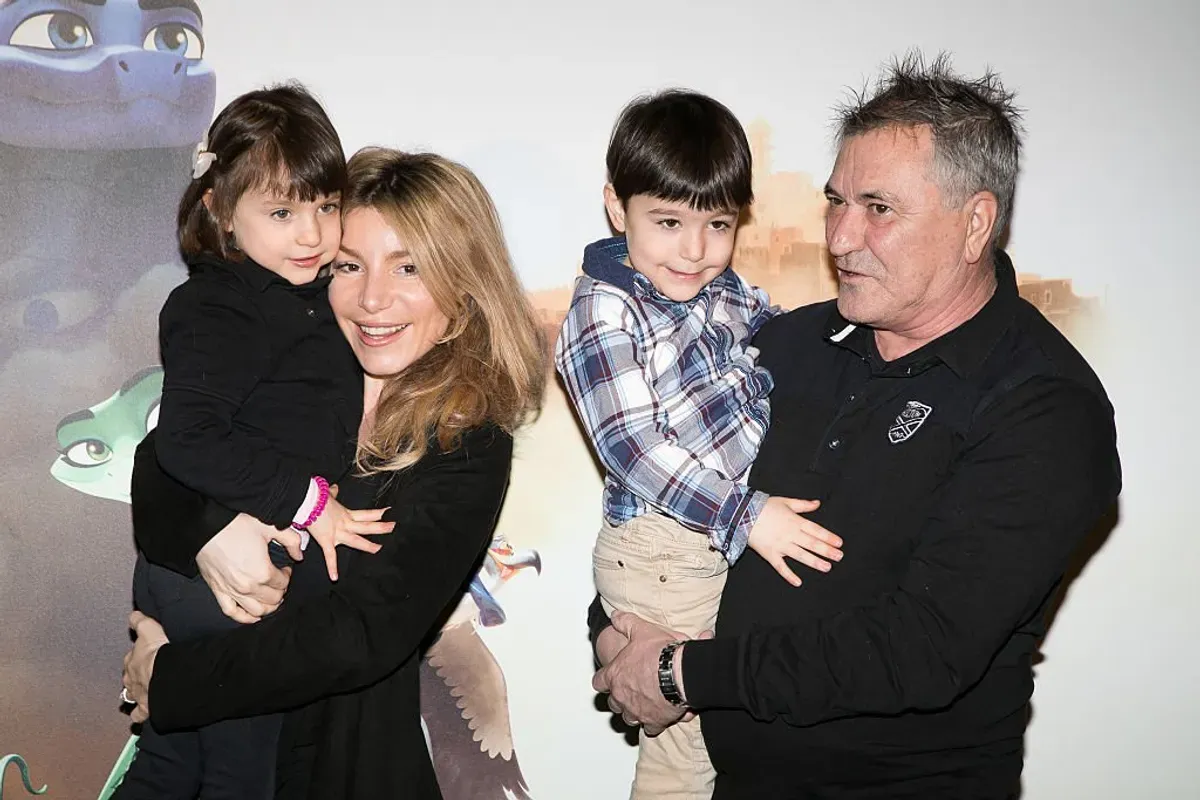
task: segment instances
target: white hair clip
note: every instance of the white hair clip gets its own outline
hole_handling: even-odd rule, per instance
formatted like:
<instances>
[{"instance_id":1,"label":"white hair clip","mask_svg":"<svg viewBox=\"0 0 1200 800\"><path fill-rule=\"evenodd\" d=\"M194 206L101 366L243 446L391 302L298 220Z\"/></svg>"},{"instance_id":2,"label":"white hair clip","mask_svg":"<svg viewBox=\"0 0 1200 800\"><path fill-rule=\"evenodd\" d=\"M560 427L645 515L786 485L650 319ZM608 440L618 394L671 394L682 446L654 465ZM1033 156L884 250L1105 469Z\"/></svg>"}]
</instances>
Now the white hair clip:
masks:
<instances>
[{"instance_id":1,"label":"white hair clip","mask_svg":"<svg viewBox=\"0 0 1200 800\"><path fill-rule=\"evenodd\" d=\"M216 153L208 151L207 134L198 145L193 158L192 171L192 179L200 179L217 159Z\"/></svg>"}]
</instances>

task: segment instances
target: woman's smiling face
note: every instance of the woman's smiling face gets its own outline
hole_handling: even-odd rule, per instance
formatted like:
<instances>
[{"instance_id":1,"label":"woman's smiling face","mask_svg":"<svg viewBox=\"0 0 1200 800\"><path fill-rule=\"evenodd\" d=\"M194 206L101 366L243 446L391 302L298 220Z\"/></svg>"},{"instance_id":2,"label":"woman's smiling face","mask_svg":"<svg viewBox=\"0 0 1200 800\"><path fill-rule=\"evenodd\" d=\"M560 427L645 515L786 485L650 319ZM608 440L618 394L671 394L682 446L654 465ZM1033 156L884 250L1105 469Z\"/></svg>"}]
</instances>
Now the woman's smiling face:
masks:
<instances>
[{"instance_id":1,"label":"woman's smiling face","mask_svg":"<svg viewBox=\"0 0 1200 800\"><path fill-rule=\"evenodd\" d=\"M333 279L329 288L330 304L342 330L367 375L383 378L399 374L432 349L447 330L449 322L423 283L419 270L400 237L379 212L370 208L358 208L345 215L340 250L334 262Z\"/></svg>"}]
</instances>

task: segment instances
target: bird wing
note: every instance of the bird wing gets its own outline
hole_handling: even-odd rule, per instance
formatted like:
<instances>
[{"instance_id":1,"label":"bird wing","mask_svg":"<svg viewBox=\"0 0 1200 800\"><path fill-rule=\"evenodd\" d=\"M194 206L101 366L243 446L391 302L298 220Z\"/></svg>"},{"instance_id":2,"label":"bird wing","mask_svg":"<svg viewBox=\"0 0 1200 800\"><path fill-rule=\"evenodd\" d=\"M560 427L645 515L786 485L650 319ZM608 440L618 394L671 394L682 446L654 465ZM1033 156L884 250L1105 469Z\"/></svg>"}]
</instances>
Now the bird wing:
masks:
<instances>
[{"instance_id":1,"label":"bird wing","mask_svg":"<svg viewBox=\"0 0 1200 800\"><path fill-rule=\"evenodd\" d=\"M473 624L464 624L443 630L439 638L429 649L427 655L429 663L456 699L456 704L472 732L472 738L489 757L499 756L507 761L513 758L513 743L507 701L507 688L503 673L494 656L477 634Z\"/></svg>"}]
</instances>

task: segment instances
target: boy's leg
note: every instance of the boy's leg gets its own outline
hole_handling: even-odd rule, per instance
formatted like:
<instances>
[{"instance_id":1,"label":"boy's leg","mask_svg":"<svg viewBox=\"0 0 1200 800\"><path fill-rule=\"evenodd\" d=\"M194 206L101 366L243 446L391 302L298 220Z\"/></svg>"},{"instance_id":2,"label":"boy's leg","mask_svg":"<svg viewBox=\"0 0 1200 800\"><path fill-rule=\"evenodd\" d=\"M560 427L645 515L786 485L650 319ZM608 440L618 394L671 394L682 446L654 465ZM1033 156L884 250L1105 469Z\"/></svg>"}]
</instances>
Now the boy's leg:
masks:
<instances>
[{"instance_id":1,"label":"boy's leg","mask_svg":"<svg viewBox=\"0 0 1200 800\"><path fill-rule=\"evenodd\" d=\"M631 611L648 620L691 636L713 628L728 567L722 555L710 549L706 538L666 517L647 514L619 527L605 525L598 538L594 559L597 588L607 608ZM715 777L701 734L699 719L673 726L658 737L641 736L632 799L707 800L712 794Z\"/></svg>"}]
</instances>

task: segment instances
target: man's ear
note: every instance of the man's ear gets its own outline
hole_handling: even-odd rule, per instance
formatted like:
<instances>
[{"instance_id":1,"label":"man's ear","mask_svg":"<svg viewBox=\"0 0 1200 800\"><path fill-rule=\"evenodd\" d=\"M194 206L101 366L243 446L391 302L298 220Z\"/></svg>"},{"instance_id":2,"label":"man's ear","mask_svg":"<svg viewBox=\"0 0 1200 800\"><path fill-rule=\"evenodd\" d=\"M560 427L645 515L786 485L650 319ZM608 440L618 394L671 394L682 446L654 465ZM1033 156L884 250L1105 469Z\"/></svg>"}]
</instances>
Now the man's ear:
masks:
<instances>
[{"instance_id":1,"label":"man's ear","mask_svg":"<svg viewBox=\"0 0 1200 800\"><path fill-rule=\"evenodd\" d=\"M981 191L972 196L965 205L965 211L968 215L964 245L964 261L969 264L977 264L987 253L998 217L998 200L990 191Z\"/></svg>"},{"instance_id":2,"label":"man's ear","mask_svg":"<svg viewBox=\"0 0 1200 800\"><path fill-rule=\"evenodd\" d=\"M618 233L625 233L626 229L625 212L624 204L617 195L611 183L607 183L604 187L603 191L605 208L611 225Z\"/></svg>"}]
</instances>

